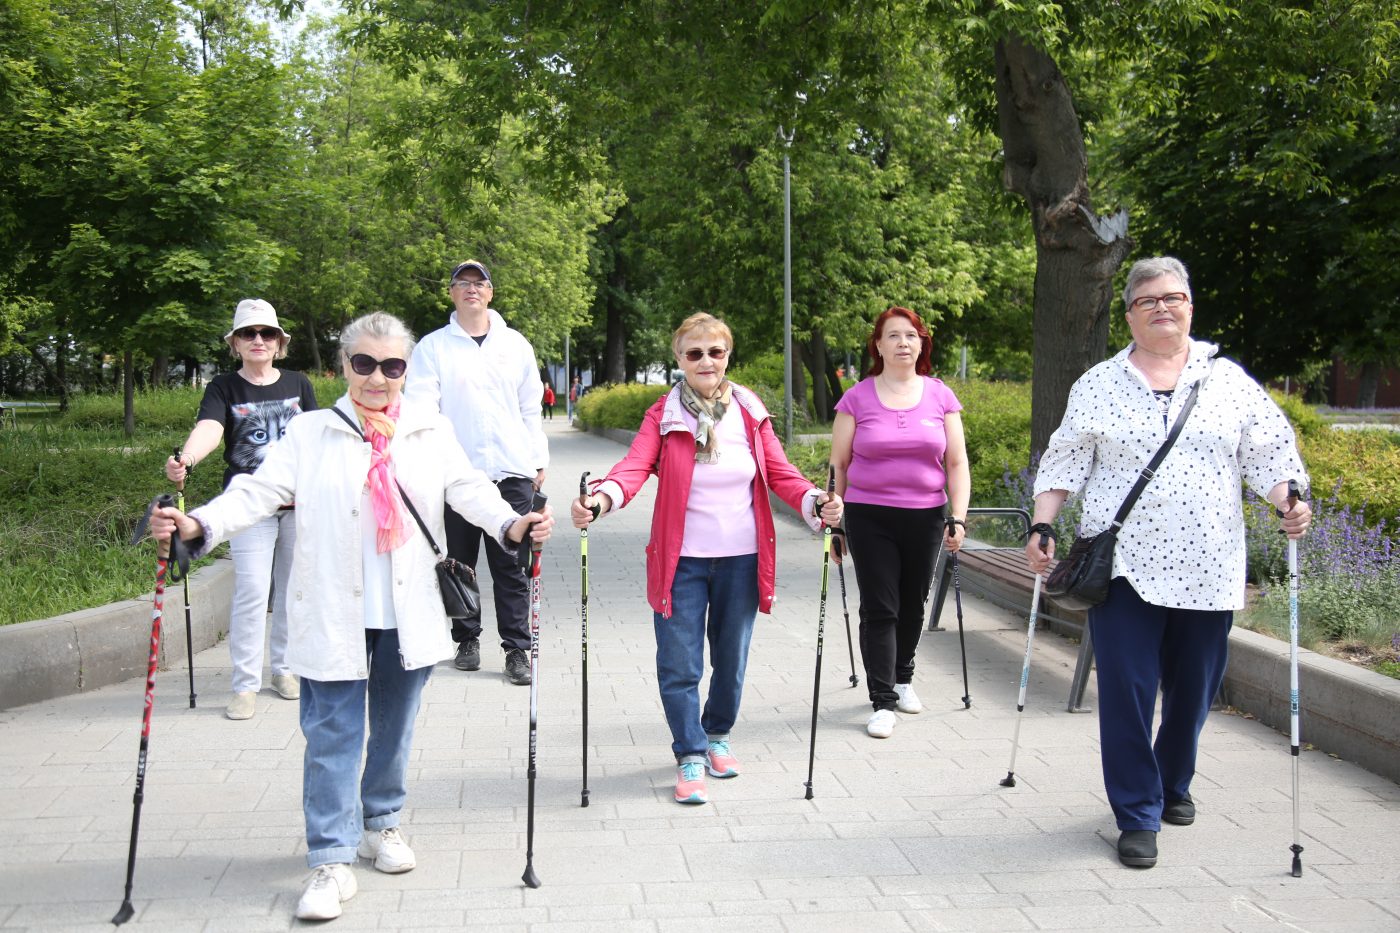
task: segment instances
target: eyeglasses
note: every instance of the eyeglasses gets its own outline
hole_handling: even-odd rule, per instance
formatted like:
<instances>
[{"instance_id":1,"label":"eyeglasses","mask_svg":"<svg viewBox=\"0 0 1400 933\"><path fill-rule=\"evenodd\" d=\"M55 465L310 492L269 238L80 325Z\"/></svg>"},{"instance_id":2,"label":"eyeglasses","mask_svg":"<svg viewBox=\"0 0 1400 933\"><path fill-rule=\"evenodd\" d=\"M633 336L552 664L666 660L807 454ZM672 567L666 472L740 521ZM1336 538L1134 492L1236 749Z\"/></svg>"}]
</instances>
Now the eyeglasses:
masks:
<instances>
[{"instance_id":1,"label":"eyeglasses","mask_svg":"<svg viewBox=\"0 0 1400 933\"><path fill-rule=\"evenodd\" d=\"M452 287L457 287L467 291L482 291L491 288L490 282L486 280L468 280L460 279L452 282Z\"/></svg>"},{"instance_id":2,"label":"eyeglasses","mask_svg":"<svg viewBox=\"0 0 1400 933\"><path fill-rule=\"evenodd\" d=\"M711 347L707 350L702 350L698 348L692 348L684 351L683 355L685 359L691 362L696 362L701 360L705 355L715 360L724 359L730 352L728 348L716 346Z\"/></svg>"},{"instance_id":3,"label":"eyeglasses","mask_svg":"<svg viewBox=\"0 0 1400 933\"><path fill-rule=\"evenodd\" d=\"M265 342L269 343L280 340L282 334L278 329L268 328L246 327L235 331L235 336L240 339L250 342L257 337L261 337Z\"/></svg>"},{"instance_id":4,"label":"eyeglasses","mask_svg":"<svg viewBox=\"0 0 1400 933\"><path fill-rule=\"evenodd\" d=\"M379 360L366 354L355 354L350 357L350 364L353 371L357 374L363 376L370 376L377 368L382 371L384 376L389 379L398 379L405 374L408 362L401 358L394 358Z\"/></svg>"},{"instance_id":5,"label":"eyeglasses","mask_svg":"<svg viewBox=\"0 0 1400 933\"><path fill-rule=\"evenodd\" d=\"M1188 301L1188 296L1180 291L1159 296L1144 296L1136 298L1130 303L1130 308L1135 311L1143 311L1155 309L1159 303L1170 309L1174 310Z\"/></svg>"}]
</instances>

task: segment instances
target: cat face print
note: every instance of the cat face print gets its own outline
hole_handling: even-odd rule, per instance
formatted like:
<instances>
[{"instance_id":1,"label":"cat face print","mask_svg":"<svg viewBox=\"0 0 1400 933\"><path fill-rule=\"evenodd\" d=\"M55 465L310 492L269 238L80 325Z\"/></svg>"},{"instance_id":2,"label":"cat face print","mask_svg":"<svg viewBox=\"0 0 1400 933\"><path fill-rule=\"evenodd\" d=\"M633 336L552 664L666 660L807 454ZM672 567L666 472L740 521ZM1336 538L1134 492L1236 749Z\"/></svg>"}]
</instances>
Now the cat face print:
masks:
<instances>
[{"instance_id":1,"label":"cat face print","mask_svg":"<svg viewBox=\"0 0 1400 933\"><path fill-rule=\"evenodd\" d=\"M300 399L293 399L239 403L231 406L233 440L230 449L230 462L237 471L252 472L261 464L269 448L282 438L288 424L293 417L301 412Z\"/></svg>"}]
</instances>

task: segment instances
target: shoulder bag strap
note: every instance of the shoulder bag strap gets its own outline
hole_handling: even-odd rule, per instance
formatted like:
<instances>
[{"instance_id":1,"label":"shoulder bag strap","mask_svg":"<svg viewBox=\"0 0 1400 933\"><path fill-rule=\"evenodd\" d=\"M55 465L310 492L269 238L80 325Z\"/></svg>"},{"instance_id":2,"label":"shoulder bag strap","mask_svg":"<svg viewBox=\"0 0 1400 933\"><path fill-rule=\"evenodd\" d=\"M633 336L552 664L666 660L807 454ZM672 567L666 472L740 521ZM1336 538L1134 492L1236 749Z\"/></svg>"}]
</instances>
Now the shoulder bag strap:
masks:
<instances>
[{"instance_id":1,"label":"shoulder bag strap","mask_svg":"<svg viewBox=\"0 0 1400 933\"><path fill-rule=\"evenodd\" d=\"M403 502L423 533L434 554L439 560L443 559L443 555L431 534L407 495L396 479L396 484ZM332 411L348 424L363 441L365 439L363 432L342 410L333 406Z\"/></svg>"},{"instance_id":2,"label":"shoulder bag strap","mask_svg":"<svg viewBox=\"0 0 1400 933\"><path fill-rule=\"evenodd\" d=\"M1116 533L1122 526L1132 508L1145 489L1180 434L1188 417L1195 405L1199 394L1213 371L1213 359L1206 375L1194 385L1168 436L1149 462L1143 469L1134 485L1120 507L1109 530Z\"/></svg>"}]
</instances>

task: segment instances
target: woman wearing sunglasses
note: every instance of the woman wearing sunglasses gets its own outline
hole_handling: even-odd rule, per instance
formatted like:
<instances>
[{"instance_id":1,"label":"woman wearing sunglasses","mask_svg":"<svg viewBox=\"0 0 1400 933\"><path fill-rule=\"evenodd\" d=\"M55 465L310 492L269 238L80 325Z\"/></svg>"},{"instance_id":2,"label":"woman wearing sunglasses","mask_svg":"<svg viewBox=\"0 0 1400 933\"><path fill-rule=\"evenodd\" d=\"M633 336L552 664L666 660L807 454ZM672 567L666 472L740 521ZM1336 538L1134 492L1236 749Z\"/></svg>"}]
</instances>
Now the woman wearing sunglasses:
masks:
<instances>
[{"instance_id":1,"label":"woman wearing sunglasses","mask_svg":"<svg viewBox=\"0 0 1400 933\"><path fill-rule=\"evenodd\" d=\"M304 374L275 368L274 361L285 357L290 337L281 329L274 308L263 299L244 299L237 304L232 329L224 336L234 357L243 363L237 371L215 376L205 390L195 425L176 457L167 458L164 469L170 482L183 483L189 471L223 443L224 489L235 476L255 471L272 445L280 440L293 416L318 408L312 386ZM253 717L262 683L264 644L268 644L272 689L284 699L297 700L300 688L287 663L287 620L285 599L296 535L291 503L229 540L236 578L230 609L228 645L232 664L231 687L233 694L224 714L231 720L245 720ZM266 628L270 593L274 594L270 639Z\"/></svg>"},{"instance_id":2,"label":"woman wearing sunglasses","mask_svg":"<svg viewBox=\"0 0 1400 933\"><path fill-rule=\"evenodd\" d=\"M295 914L302 919L333 919L359 887L350 868L358 854L383 873L402 873L416 867L416 857L399 829L414 722L422 690L435 663L453 657L454 649L435 574L432 548L403 503L407 496L437 543L444 540L444 502L511 550L526 537L545 541L554 522L547 512L518 515L461 450L449 422L436 411L401 399L414 337L397 318L378 311L354 321L341 332L341 357L348 391L333 408L297 419L255 473L237 476L223 494L187 516L174 509L159 509L150 526L158 540L167 540L175 528L198 554L276 511L281 503L296 498L299 535L288 594L291 635L287 661L302 680L300 723L305 739L303 798L308 864L313 870Z\"/></svg>"},{"instance_id":3,"label":"woman wearing sunglasses","mask_svg":"<svg viewBox=\"0 0 1400 933\"><path fill-rule=\"evenodd\" d=\"M574 526L582 528L613 509L627 506L652 474L659 482L647 556L647 589L655 628L658 684L678 766L674 797L680 804L706 803L705 772L720 779L738 776L740 768L730 746L730 731L737 721L750 639L757 611L771 612L775 591L775 535L767 488L797 510L814 530L841 521L841 500L818 489L789 463L774 432L769 414L755 393L724 378L734 341L727 325L703 312L687 318L673 336L673 352L685 377L649 409L627 455L570 508ZM699 692L708 640L712 670L707 698L702 711Z\"/></svg>"}]
</instances>

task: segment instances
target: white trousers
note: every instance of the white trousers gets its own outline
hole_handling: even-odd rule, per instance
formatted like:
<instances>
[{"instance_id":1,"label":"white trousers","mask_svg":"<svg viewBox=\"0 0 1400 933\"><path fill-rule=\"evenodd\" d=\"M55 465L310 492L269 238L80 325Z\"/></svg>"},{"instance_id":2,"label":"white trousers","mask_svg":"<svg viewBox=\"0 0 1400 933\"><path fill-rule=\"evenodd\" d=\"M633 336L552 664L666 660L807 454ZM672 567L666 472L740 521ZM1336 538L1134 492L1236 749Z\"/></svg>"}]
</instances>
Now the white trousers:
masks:
<instances>
[{"instance_id":1,"label":"white trousers","mask_svg":"<svg viewBox=\"0 0 1400 933\"><path fill-rule=\"evenodd\" d=\"M283 509L230 539L230 548L235 570L235 581L229 621L229 649L233 669L231 687L233 692L258 692L261 688L265 641L269 649L269 666L273 675L289 673L286 657L288 638L286 603L296 535L295 511ZM270 592L273 597L270 639L266 629Z\"/></svg>"}]
</instances>

